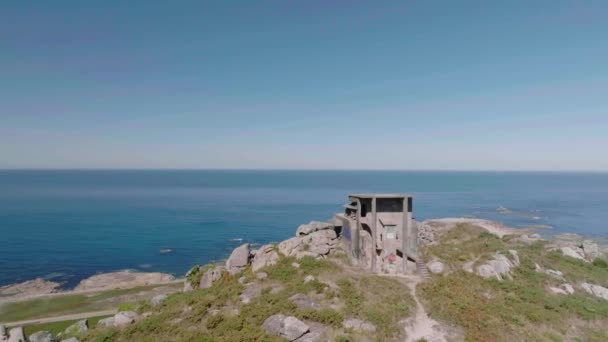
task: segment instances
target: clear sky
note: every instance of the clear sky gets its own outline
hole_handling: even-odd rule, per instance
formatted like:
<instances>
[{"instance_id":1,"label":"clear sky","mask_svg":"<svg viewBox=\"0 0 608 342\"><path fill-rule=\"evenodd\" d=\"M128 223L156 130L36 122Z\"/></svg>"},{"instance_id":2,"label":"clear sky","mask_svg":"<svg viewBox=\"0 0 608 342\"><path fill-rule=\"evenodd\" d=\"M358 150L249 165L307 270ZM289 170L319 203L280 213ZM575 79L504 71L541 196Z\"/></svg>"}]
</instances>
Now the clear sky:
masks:
<instances>
[{"instance_id":1,"label":"clear sky","mask_svg":"<svg viewBox=\"0 0 608 342\"><path fill-rule=\"evenodd\" d=\"M261 168L312 169L608 170L608 1L384 1L19 1L5 0L0 3L0 168Z\"/></svg>"}]
</instances>

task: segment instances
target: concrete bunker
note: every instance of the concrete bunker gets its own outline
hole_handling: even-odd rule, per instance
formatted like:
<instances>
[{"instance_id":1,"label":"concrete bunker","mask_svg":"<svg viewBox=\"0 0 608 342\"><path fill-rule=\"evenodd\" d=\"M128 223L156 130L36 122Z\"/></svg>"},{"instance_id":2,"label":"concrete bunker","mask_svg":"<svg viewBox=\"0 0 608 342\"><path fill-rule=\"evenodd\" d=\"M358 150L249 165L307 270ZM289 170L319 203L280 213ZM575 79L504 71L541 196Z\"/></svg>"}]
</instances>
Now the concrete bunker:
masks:
<instances>
[{"instance_id":1,"label":"concrete bunker","mask_svg":"<svg viewBox=\"0 0 608 342\"><path fill-rule=\"evenodd\" d=\"M345 212L336 216L342 223L342 235L347 244L352 258L354 262L372 271L393 274L414 272L416 268L417 256L417 226L413 218L413 197L409 195L393 194L352 194L348 196L349 202L344 206Z\"/></svg>"}]
</instances>

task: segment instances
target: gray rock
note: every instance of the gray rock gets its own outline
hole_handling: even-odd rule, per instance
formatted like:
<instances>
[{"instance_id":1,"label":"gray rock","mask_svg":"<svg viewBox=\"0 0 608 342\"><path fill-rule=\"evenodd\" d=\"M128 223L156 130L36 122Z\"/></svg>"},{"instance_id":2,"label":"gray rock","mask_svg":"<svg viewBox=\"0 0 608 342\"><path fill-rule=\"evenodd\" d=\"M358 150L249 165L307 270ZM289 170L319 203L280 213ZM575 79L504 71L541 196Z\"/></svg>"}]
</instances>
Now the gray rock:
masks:
<instances>
[{"instance_id":1,"label":"gray rock","mask_svg":"<svg viewBox=\"0 0 608 342\"><path fill-rule=\"evenodd\" d=\"M585 257L589 260L593 260L599 257L600 255L600 249L598 244L591 240L584 240L582 244L583 251L585 255Z\"/></svg>"},{"instance_id":2,"label":"gray rock","mask_svg":"<svg viewBox=\"0 0 608 342\"><path fill-rule=\"evenodd\" d=\"M354 318L350 318L343 321L343 327L346 329L351 329L355 331L362 332L372 333L376 331L376 327L372 323L358 319Z\"/></svg>"},{"instance_id":3,"label":"gray rock","mask_svg":"<svg viewBox=\"0 0 608 342\"><path fill-rule=\"evenodd\" d=\"M58 341L50 332L46 331L39 331L29 336L29 341L32 342L56 342Z\"/></svg>"},{"instance_id":4,"label":"gray rock","mask_svg":"<svg viewBox=\"0 0 608 342\"><path fill-rule=\"evenodd\" d=\"M330 229L333 230L334 228L333 224L325 222L313 221L312 221L308 224L304 224L298 227L298 228L296 232L296 236L298 236L307 235L320 230L326 230Z\"/></svg>"},{"instance_id":5,"label":"gray rock","mask_svg":"<svg viewBox=\"0 0 608 342\"><path fill-rule=\"evenodd\" d=\"M572 285L567 283L565 283L560 285L560 288L567 292L569 294L573 294L575 291Z\"/></svg>"},{"instance_id":6,"label":"gray rock","mask_svg":"<svg viewBox=\"0 0 608 342\"><path fill-rule=\"evenodd\" d=\"M477 267L477 274L482 277L487 279L490 278L495 278L501 280L503 279L500 276L491 265L487 264L483 264Z\"/></svg>"},{"instance_id":7,"label":"gray rock","mask_svg":"<svg viewBox=\"0 0 608 342\"><path fill-rule=\"evenodd\" d=\"M331 247L327 244L313 244L312 246L311 244L309 251L317 256L318 255L327 255L331 251Z\"/></svg>"},{"instance_id":8,"label":"gray rock","mask_svg":"<svg viewBox=\"0 0 608 342\"><path fill-rule=\"evenodd\" d=\"M194 289L191 283L187 280L184 283L183 292L190 292L194 290Z\"/></svg>"},{"instance_id":9,"label":"gray rock","mask_svg":"<svg viewBox=\"0 0 608 342\"><path fill-rule=\"evenodd\" d=\"M294 262L290 265L292 265L292 267L296 268L300 268L300 264L296 262Z\"/></svg>"},{"instance_id":10,"label":"gray rock","mask_svg":"<svg viewBox=\"0 0 608 342\"><path fill-rule=\"evenodd\" d=\"M309 297L303 294L296 294L289 297L289 300L293 303L300 309L313 309L317 310L321 309L321 305L317 303Z\"/></svg>"},{"instance_id":11,"label":"gray rock","mask_svg":"<svg viewBox=\"0 0 608 342\"><path fill-rule=\"evenodd\" d=\"M277 314L269 317L265 320L262 326L266 331L267 333L284 337L289 341L294 341L301 337L309 331L309 326L304 323L296 318L291 316L287 317L281 314Z\"/></svg>"},{"instance_id":12,"label":"gray rock","mask_svg":"<svg viewBox=\"0 0 608 342\"><path fill-rule=\"evenodd\" d=\"M546 269L545 272L548 275L552 276L552 277L560 280L564 280L563 274L561 271L549 269Z\"/></svg>"},{"instance_id":13,"label":"gray rock","mask_svg":"<svg viewBox=\"0 0 608 342\"><path fill-rule=\"evenodd\" d=\"M22 327L17 327L10 329L8 334L9 336L7 342L27 342L26 338L25 337L24 332Z\"/></svg>"},{"instance_id":14,"label":"gray rock","mask_svg":"<svg viewBox=\"0 0 608 342\"><path fill-rule=\"evenodd\" d=\"M335 216L333 217L327 221L328 223L333 225L335 227L343 227L343 221L337 217Z\"/></svg>"},{"instance_id":15,"label":"gray rock","mask_svg":"<svg viewBox=\"0 0 608 342\"><path fill-rule=\"evenodd\" d=\"M88 321L87 319L83 319L69 326L64 332L64 334L71 335L77 334L81 334L87 332L89 328L88 325Z\"/></svg>"},{"instance_id":16,"label":"gray rock","mask_svg":"<svg viewBox=\"0 0 608 342\"><path fill-rule=\"evenodd\" d=\"M585 261L584 254L579 248L569 247L561 247L560 249L563 255L566 256Z\"/></svg>"},{"instance_id":17,"label":"gray rock","mask_svg":"<svg viewBox=\"0 0 608 342\"><path fill-rule=\"evenodd\" d=\"M1 324L0 325L0 337L8 336L7 335L7 331L5 326Z\"/></svg>"},{"instance_id":18,"label":"gray rock","mask_svg":"<svg viewBox=\"0 0 608 342\"><path fill-rule=\"evenodd\" d=\"M150 301L150 305L154 307L160 305L166 298L167 300L168 295L164 294L160 294L158 295L153 297Z\"/></svg>"},{"instance_id":19,"label":"gray rock","mask_svg":"<svg viewBox=\"0 0 608 342\"><path fill-rule=\"evenodd\" d=\"M581 284L581 288L586 291L586 292L599 298L601 298L605 300L608 300L608 288L601 286L588 283L587 284L586 282Z\"/></svg>"},{"instance_id":20,"label":"gray rock","mask_svg":"<svg viewBox=\"0 0 608 342\"><path fill-rule=\"evenodd\" d=\"M258 286L255 286L251 285L245 289L240 295L241 302L244 304L248 304L249 303L258 296L259 296L261 292L261 288Z\"/></svg>"},{"instance_id":21,"label":"gray rock","mask_svg":"<svg viewBox=\"0 0 608 342\"><path fill-rule=\"evenodd\" d=\"M259 272L255 274L256 278L260 280L263 280L267 278L268 276L268 274L264 272Z\"/></svg>"},{"instance_id":22,"label":"gray rock","mask_svg":"<svg viewBox=\"0 0 608 342\"><path fill-rule=\"evenodd\" d=\"M252 262L252 271L256 272L264 267L274 265L279 261L279 255L272 244L263 246L256 252Z\"/></svg>"},{"instance_id":23,"label":"gray rock","mask_svg":"<svg viewBox=\"0 0 608 342\"><path fill-rule=\"evenodd\" d=\"M514 266L510 260L505 256L501 254L497 253L494 258L495 259L488 262L501 277L510 277L510 271Z\"/></svg>"},{"instance_id":24,"label":"gray rock","mask_svg":"<svg viewBox=\"0 0 608 342\"><path fill-rule=\"evenodd\" d=\"M247 279L245 276L241 276L238 280L239 284L245 284Z\"/></svg>"},{"instance_id":25,"label":"gray rock","mask_svg":"<svg viewBox=\"0 0 608 342\"><path fill-rule=\"evenodd\" d=\"M302 239L299 237L294 237L279 243L278 248L280 253L286 256L294 256L300 249L302 245Z\"/></svg>"},{"instance_id":26,"label":"gray rock","mask_svg":"<svg viewBox=\"0 0 608 342\"><path fill-rule=\"evenodd\" d=\"M285 319L287 317L281 314L276 314L267 318L264 322L262 326L268 334L276 335L280 335L283 327L283 322Z\"/></svg>"},{"instance_id":27,"label":"gray rock","mask_svg":"<svg viewBox=\"0 0 608 342\"><path fill-rule=\"evenodd\" d=\"M304 283L307 283L315 280L315 277L311 275L308 275L304 277Z\"/></svg>"},{"instance_id":28,"label":"gray rock","mask_svg":"<svg viewBox=\"0 0 608 342\"><path fill-rule=\"evenodd\" d=\"M444 272L445 268L445 266L442 262L435 260L436 261L431 261L427 266L428 270L432 273L436 274L440 274Z\"/></svg>"},{"instance_id":29,"label":"gray rock","mask_svg":"<svg viewBox=\"0 0 608 342\"><path fill-rule=\"evenodd\" d=\"M215 266L215 267L208 270L201 276L200 284L199 288L203 289L210 288L214 282L220 279L225 268L221 266Z\"/></svg>"},{"instance_id":30,"label":"gray rock","mask_svg":"<svg viewBox=\"0 0 608 342\"><path fill-rule=\"evenodd\" d=\"M77 338L73 337L60 341L63 342L79 342L79 340Z\"/></svg>"},{"instance_id":31,"label":"gray rock","mask_svg":"<svg viewBox=\"0 0 608 342\"><path fill-rule=\"evenodd\" d=\"M509 252L511 255L513 260L512 262L515 267L519 267L520 265L520 261L518 253L516 250L509 250Z\"/></svg>"},{"instance_id":32,"label":"gray rock","mask_svg":"<svg viewBox=\"0 0 608 342\"><path fill-rule=\"evenodd\" d=\"M137 314L135 312L131 311L125 311L121 312L118 312L114 317L113 326L116 327L120 327L128 325L134 323L137 318Z\"/></svg>"},{"instance_id":33,"label":"gray rock","mask_svg":"<svg viewBox=\"0 0 608 342\"><path fill-rule=\"evenodd\" d=\"M114 317L108 317L98 321L96 326L99 328L104 328L113 327L114 325Z\"/></svg>"},{"instance_id":34,"label":"gray rock","mask_svg":"<svg viewBox=\"0 0 608 342\"><path fill-rule=\"evenodd\" d=\"M309 331L309 326L295 317L291 316L285 318L283 322L283 328L281 334L283 336L289 341L293 341L297 339L305 334Z\"/></svg>"},{"instance_id":35,"label":"gray rock","mask_svg":"<svg viewBox=\"0 0 608 342\"><path fill-rule=\"evenodd\" d=\"M327 342L333 340L324 335L328 328L328 327L322 324L314 322L308 322L307 324L309 327L309 332L305 334L293 342Z\"/></svg>"},{"instance_id":36,"label":"gray rock","mask_svg":"<svg viewBox=\"0 0 608 342\"><path fill-rule=\"evenodd\" d=\"M249 261L249 245L250 244L246 243L234 249L230 256L226 262L226 268L229 273L233 275L241 271L248 265Z\"/></svg>"}]
</instances>

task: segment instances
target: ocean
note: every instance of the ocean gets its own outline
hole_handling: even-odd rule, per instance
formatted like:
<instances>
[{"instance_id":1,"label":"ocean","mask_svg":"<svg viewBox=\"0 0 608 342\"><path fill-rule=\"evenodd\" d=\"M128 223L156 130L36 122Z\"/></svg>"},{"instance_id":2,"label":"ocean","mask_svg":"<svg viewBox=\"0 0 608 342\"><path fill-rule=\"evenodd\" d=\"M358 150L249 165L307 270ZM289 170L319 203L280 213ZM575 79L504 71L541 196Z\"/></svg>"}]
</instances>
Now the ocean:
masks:
<instances>
[{"instance_id":1,"label":"ocean","mask_svg":"<svg viewBox=\"0 0 608 342\"><path fill-rule=\"evenodd\" d=\"M181 277L192 266L226 258L233 248L245 242L256 244L278 241L291 237L298 225L313 220L324 220L341 211L349 192L396 192L414 194L414 216L419 220L444 217L467 216L496 220L515 227L538 226L540 234L549 235L564 232L571 232L593 237L608 237L608 174L602 173L358 171L132 170L128 171L92 170L0 170L0 286L40 277L64 283L64 288L72 288L82 279L97 273L127 269L168 272ZM170 249L171 253L161 253L161 249Z\"/></svg>"}]
</instances>

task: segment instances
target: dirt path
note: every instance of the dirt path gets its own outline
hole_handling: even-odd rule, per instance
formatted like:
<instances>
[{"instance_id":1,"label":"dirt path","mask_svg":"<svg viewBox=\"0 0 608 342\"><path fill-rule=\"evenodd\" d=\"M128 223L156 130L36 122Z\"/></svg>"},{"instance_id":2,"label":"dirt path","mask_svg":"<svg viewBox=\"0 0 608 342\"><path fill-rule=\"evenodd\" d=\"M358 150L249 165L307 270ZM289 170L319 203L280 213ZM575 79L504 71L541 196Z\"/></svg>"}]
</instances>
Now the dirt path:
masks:
<instances>
[{"instance_id":1,"label":"dirt path","mask_svg":"<svg viewBox=\"0 0 608 342\"><path fill-rule=\"evenodd\" d=\"M8 327L21 326L25 325L40 324L56 322L73 320L77 320L94 317L103 316L108 316L116 314L117 310L111 310L96 311L81 313L50 317L12 322L5 323L4 325Z\"/></svg>"},{"instance_id":2,"label":"dirt path","mask_svg":"<svg viewBox=\"0 0 608 342\"><path fill-rule=\"evenodd\" d=\"M406 342L412 342L417 341L423 338L430 342L446 342L450 340L447 333L441 324L429 317L416 294L416 287L420 280L418 277L409 279L406 282L416 303L416 311L414 316L406 320L405 323Z\"/></svg>"},{"instance_id":3,"label":"dirt path","mask_svg":"<svg viewBox=\"0 0 608 342\"><path fill-rule=\"evenodd\" d=\"M404 325L405 334L406 334L405 342L414 342L423 339L429 342L438 342L459 341L463 340L462 332L455 328L445 326L429 317L416 294L416 287L422 280L418 275L380 275L398 279L406 285L410 290L412 296L416 303L416 309L414 316L402 321Z\"/></svg>"}]
</instances>

